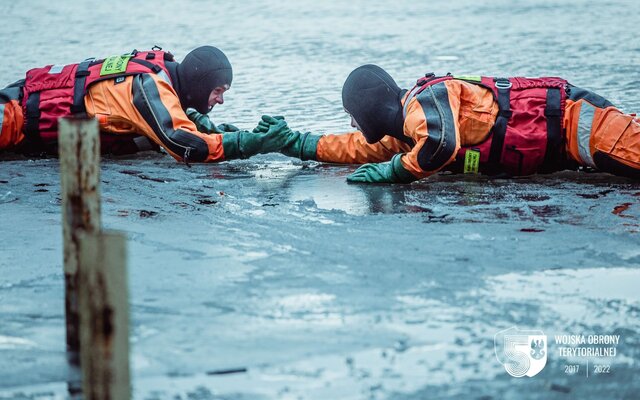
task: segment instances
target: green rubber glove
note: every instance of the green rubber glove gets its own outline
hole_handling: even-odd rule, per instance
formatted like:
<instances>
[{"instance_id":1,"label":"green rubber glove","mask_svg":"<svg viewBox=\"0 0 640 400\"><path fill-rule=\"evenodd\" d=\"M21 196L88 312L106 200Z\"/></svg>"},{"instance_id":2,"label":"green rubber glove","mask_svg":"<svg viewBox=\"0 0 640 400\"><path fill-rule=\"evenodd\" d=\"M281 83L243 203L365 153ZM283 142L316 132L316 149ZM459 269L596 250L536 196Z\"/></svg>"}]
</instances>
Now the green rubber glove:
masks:
<instances>
[{"instance_id":1,"label":"green rubber glove","mask_svg":"<svg viewBox=\"0 0 640 400\"><path fill-rule=\"evenodd\" d=\"M206 114L202 114L198 112L194 109L189 108L186 112L187 117L195 124L198 131L210 134L215 133L223 134L230 132L236 132L240 129L231 124L224 123L217 126L214 123Z\"/></svg>"},{"instance_id":2,"label":"green rubber glove","mask_svg":"<svg viewBox=\"0 0 640 400\"><path fill-rule=\"evenodd\" d=\"M273 116L263 115L261 120L259 121L257 125L253 130L254 133L266 133L269 129L272 124L271 122L276 123L281 120L285 120L284 116ZM266 117L270 117L270 119L268 118L264 118Z\"/></svg>"},{"instance_id":3,"label":"green rubber glove","mask_svg":"<svg viewBox=\"0 0 640 400\"><path fill-rule=\"evenodd\" d=\"M211 119L205 114L200 113L194 109L188 108L186 112L187 117L195 124L198 131L211 134L212 133L220 133L215 125Z\"/></svg>"},{"instance_id":4,"label":"green rubber glove","mask_svg":"<svg viewBox=\"0 0 640 400\"><path fill-rule=\"evenodd\" d=\"M291 144L292 137L291 132L284 120L277 120L268 116L263 116L263 120L269 123L269 128L265 133L251 132L245 131L231 132L223 135L223 146L225 159L247 158L257 154L261 154L280 151L282 148Z\"/></svg>"},{"instance_id":5,"label":"green rubber glove","mask_svg":"<svg viewBox=\"0 0 640 400\"><path fill-rule=\"evenodd\" d=\"M241 130L233 124L225 123L223 123L219 125L218 124L217 129L222 133L237 132Z\"/></svg>"},{"instance_id":6,"label":"green rubber glove","mask_svg":"<svg viewBox=\"0 0 640 400\"><path fill-rule=\"evenodd\" d=\"M360 167L353 173L347 177L347 181L351 183L410 183L418 179L403 167L401 160L402 154L396 154L391 161L382 163L375 163L365 164Z\"/></svg>"},{"instance_id":7,"label":"green rubber glove","mask_svg":"<svg viewBox=\"0 0 640 400\"><path fill-rule=\"evenodd\" d=\"M303 161L308 160L318 160L316 155L318 143L322 135L313 134L310 132L302 133L298 131L292 131L289 140L289 144L283 147L280 151L283 155L298 158Z\"/></svg>"},{"instance_id":8,"label":"green rubber glove","mask_svg":"<svg viewBox=\"0 0 640 400\"><path fill-rule=\"evenodd\" d=\"M310 132L302 133L298 131L291 131L288 126L281 129L281 134L288 135L287 141L289 144L283 147L280 151L283 155L298 158L303 161L308 160L317 160L316 153L318 142L322 136L314 134ZM271 123L277 123L277 121L284 121L284 117L280 116L275 116L271 117L267 116L263 116L263 118L254 129L253 132L259 132L263 133L268 131L271 126Z\"/></svg>"}]
</instances>

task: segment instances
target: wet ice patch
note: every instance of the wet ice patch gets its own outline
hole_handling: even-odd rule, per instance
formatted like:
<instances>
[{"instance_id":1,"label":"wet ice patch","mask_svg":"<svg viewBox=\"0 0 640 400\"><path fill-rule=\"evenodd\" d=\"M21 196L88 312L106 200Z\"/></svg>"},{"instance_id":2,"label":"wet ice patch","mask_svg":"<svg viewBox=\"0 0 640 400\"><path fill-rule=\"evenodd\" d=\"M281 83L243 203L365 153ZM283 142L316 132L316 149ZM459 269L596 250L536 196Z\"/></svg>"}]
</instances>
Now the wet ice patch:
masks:
<instances>
[{"instance_id":1,"label":"wet ice patch","mask_svg":"<svg viewBox=\"0 0 640 400\"><path fill-rule=\"evenodd\" d=\"M328 304L330 303L335 299L335 295L325 294L306 293L295 295L287 296L281 299L278 303L284 312L309 312L313 313L322 312L326 310Z\"/></svg>"},{"instance_id":2,"label":"wet ice patch","mask_svg":"<svg viewBox=\"0 0 640 400\"><path fill-rule=\"evenodd\" d=\"M463 381L476 377L481 367L484 377L494 374L493 368L487 368L478 364L477 369L467 368L462 370L456 362L450 362L452 355L460 350L454 345L444 344L428 344L410 348L399 352L392 348L384 349L376 348L343 355L316 356L300 361L280 366L263 368L254 374L267 385L275 383L286 383L292 398L308 394L309 389L313 388L314 398L361 398L363 393L372 392L378 394L366 398L388 398L388 394L411 393L427 385L436 385Z\"/></svg>"},{"instance_id":3,"label":"wet ice patch","mask_svg":"<svg viewBox=\"0 0 640 400\"><path fill-rule=\"evenodd\" d=\"M640 260L640 248L631 248L627 249L623 249L625 250L617 249L616 248L618 255L619 256L621 260L627 261L631 260L638 259Z\"/></svg>"},{"instance_id":4,"label":"wet ice patch","mask_svg":"<svg viewBox=\"0 0 640 400\"><path fill-rule=\"evenodd\" d=\"M301 200L294 203L292 208L288 210L288 215L304 220L313 222L317 222L323 224L335 224L336 222L329 218L325 216L326 212L322 213L317 212L319 211L316 203L313 199L309 198L307 199Z\"/></svg>"},{"instance_id":5,"label":"wet ice patch","mask_svg":"<svg viewBox=\"0 0 640 400\"><path fill-rule=\"evenodd\" d=\"M396 300L408 306L417 307L429 307L433 308L442 306L443 304L437 300L426 298L421 296L413 295L401 295L396 297Z\"/></svg>"},{"instance_id":6,"label":"wet ice patch","mask_svg":"<svg viewBox=\"0 0 640 400\"><path fill-rule=\"evenodd\" d=\"M262 181L286 181L291 175L295 175L300 169L300 167L288 162L269 161L269 163L256 168L251 169L248 171L259 184Z\"/></svg>"},{"instance_id":7,"label":"wet ice patch","mask_svg":"<svg viewBox=\"0 0 640 400\"><path fill-rule=\"evenodd\" d=\"M255 216L262 216L266 214L265 210L257 209L259 210L251 210L247 211L247 214Z\"/></svg>"},{"instance_id":8,"label":"wet ice patch","mask_svg":"<svg viewBox=\"0 0 640 400\"><path fill-rule=\"evenodd\" d=\"M458 56L452 55L437 55L439 56L434 56L433 59L435 61L458 61L460 58Z\"/></svg>"},{"instance_id":9,"label":"wet ice patch","mask_svg":"<svg viewBox=\"0 0 640 400\"><path fill-rule=\"evenodd\" d=\"M640 281L640 270L624 268L592 268L594 269L566 270L548 270L541 273L528 275L511 273L499 276L491 280L490 284L496 296L503 298L513 298L534 297L541 293L552 295L567 295L572 293L584 298L597 299L616 299L636 302L640 302L640 292L638 288Z\"/></svg>"},{"instance_id":10,"label":"wet ice patch","mask_svg":"<svg viewBox=\"0 0 640 400\"><path fill-rule=\"evenodd\" d=\"M369 203L365 192L353 185L348 185L344 178L335 176L327 171L329 175L319 174L311 177L305 176L301 176L294 180L289 191L289 200L294 203L307 203L311 202L319 209L331 211L335 210L344 212L353 215L364 215L369 213ZM323 170L316 170L316 172L326 172Z\"/></svg>"},{"instance_id":11,"label":"wet ice patch","mask_svg":"<svg viewBox=\"0 0 640 400\"><path fill-rule=\"evenodd\" d=\"M36 343L30 340L18 337L0 335L0 350L14 349L23 348L30 348L38 346Z\"/></svg>"},{"instance_id":12,"label":"wet ice patch","mask_svg":"<svg viewBox=\"0 0 640 400\"><path fill-rule=\"evenodd\" d=\"M640 303L640 293L637 289L640 282L640 271L636 269L622 268L590 268L592 269L551 270L530 274L509 273L488 280L486 296L502 304L509 302L520 304L534 304L542 307L541 314L548 321L546 325L564 329L565 327L559 325L573 326L577 323L592 326L595 318L600 326L606 327L625 326L640 329L640 324L637 317L637 310ZM543 301L539 299L555 299Z\"/></svg>"},{"instance_id":13,"label":"wet ice patch","mask_svg":"<svg viewBox=\"0 0 640 400\"><path fill-rule=\"evenodd\" d=\"M471 233L463 235L463 239L465 240L472 241L478 241L483 239L483 237L481 234L477 233Z\"/></svg>"},{"instance_id":14,"label":"wet ice patch","mask_svg":"<svg viewBox=\"0 0 640 400\"><path fill-rule=\"evenodd\" d=\"M305 220L312 222L317 222L324 225L328 225L335 224L336 222L325 217L318 215L311 215L302 213L298 213L292 212L291 215L299 218Z\"/></svg>"},{"instance_id":15,"label":"wet ice patch","mask_svg":"<svg viewBox=\"0 0 640 400\"><path fill-rule=\"evenodd\" d=\"M242 262L249 262L267 258L269 257L269 253L268 253L264 251L245 251L247 252L243 252L237 256L238 260Z\"/></svg>"},{"instance_id":16,"label":"wet ice patch","mask_svg":"<svg viewBox=\"0 0 640 400\"><path fill-rule=\"evenodd\" d=\"M9 203L18 200L18 197L11 193L13 192L10 191L8 191L0 195L0 204L3 203Z\"/></svg>"},{"instance_id":17,"label":"wet ice patch","mask_svg":"<svg viewBox=\"0 0 640 400\"><path fill-rule=\"evenodd\" d=\"M260 312L261 316L271 319L281 320L283 322L294 324L305 324L311 321L325 325L339 325L345 316L339 312L335 303L335 295L324 293L297 293L295 294L285 295L277 300L270 302L261 302L262 311Z\"/></svg>"},{"instance_id":18,"label":"wet ice patch","mask_svg":"<svg viewBox=\"0 0 640 400\"><path fill-rule=\"evenodd\" d=\"M135 343L139 341L139 340L143 340L157 335L160 331L154 328L149 327L144 325L136 326L130 337L131 343Z\"/></svg>"}]
</instances>

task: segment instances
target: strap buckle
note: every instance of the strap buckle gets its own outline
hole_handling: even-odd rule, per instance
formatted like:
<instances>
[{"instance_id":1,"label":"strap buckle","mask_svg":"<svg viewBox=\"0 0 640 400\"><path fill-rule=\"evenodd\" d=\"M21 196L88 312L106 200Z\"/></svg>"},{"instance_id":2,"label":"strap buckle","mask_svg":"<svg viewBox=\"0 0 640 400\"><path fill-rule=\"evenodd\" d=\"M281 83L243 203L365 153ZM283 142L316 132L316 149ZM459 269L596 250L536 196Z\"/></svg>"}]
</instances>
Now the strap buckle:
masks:
<instances>
[{"instance_id":1,"label":"strap buckle","mask_svg":"<svg viewBox=\"0 0 640 400\"><path fill-rule=\"evenodd\" d=\"M426 73L425 76L418 79L416 84L417 86L421 86L423 85L435 77L435 73L433 72L428 72L430 73Z\"/></svg>"},{"instance_id":2,"label":"strap buckle","mask_svg":"<svg viewBox=\"0 0 640 400\"><path fill-rule=\"evenodd\" d=\"M498 89L504 90L509 89L512 87L512 82L511 82L506 78L497 78L495 82L495 87Z\"/></svg>"}]
</instances>

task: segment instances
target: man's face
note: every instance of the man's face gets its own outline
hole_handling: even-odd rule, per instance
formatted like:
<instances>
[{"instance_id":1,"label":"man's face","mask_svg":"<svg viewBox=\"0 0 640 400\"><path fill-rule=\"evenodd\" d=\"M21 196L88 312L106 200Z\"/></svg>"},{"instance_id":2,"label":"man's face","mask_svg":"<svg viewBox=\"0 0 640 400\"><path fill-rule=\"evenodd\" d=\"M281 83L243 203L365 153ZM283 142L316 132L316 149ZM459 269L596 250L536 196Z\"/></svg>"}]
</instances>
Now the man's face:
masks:
<instances>
[{"instance_id":1,"label":"man's face","mask_svg":"<svg viewBox=\"0 0 640 400\"><path fill-rule=\"evenodd\" d=\"M228 90L230 86L227 84L223 85L225 86L221 86L217 87L210 93L208 101L208 106L210 110L217 104L223 104L224 102L223 94Z\"/></svg>"},{"instance_id":2,"label":"man's face","mask_svg":"<svg viewBox=\"0 0 640 400\"><path fill-rule=\"evenodd\" d=\"M350 124L353 128L355 128L360 131L362 131L360 127L354 117L345 109L344 111L349 115L351 119Z\"/></svg>"},{"instance_id":3,"label":"man's face","mask_svg":"<svg viewBox=\"0 0 640 400\"><path fill-rule=\"evenodd\" d=\"M365 138L367 142L367 143L372 144L377 142L382 138L373 138L368 135L362 129L359 125L358 123L352 115L345 109L345 112L347 112L351 118L350 125L354 128L361 132Z\"/></svg>"}]
</instances>

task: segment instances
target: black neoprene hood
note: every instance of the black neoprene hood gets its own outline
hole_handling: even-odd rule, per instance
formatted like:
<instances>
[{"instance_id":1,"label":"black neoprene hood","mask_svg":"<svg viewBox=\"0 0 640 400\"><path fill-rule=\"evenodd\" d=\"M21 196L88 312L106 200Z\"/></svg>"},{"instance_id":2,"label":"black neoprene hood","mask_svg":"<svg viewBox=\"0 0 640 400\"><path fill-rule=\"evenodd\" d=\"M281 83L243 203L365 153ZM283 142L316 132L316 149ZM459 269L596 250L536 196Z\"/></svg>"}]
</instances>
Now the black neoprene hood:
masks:
<instances>
[{"instance_id":1,"label":"black neoprene hood","mask_svg":"<svg viewBox=\"0 0 640 400\"><path fill-rule=\"evenodd\" d=\"M183 108L193 108L202 113L208 113L210 110L208 103L209 96L214 89L226 85L231 85L233 76L231 64L223 52L217 48L212 46L202 46L193 50L185 56L184 60L177 66L177 72L180 83L179 88L179 95Z\"/></svg>"},{"instance_id":2,"label":"black neoprene hood","mask_svg":"<svg viewBox=\"0 0 640 400\"><path fill-rule=\"evenodd\" d=\"M401 99L404 92L387 72L375 65L368 64L359 67L352 71L345 81L342 92L343 107L357 122L368 143L376 143L386 135L397 136L403 136L403 123Z\"/></svg>"}]
</instances>

